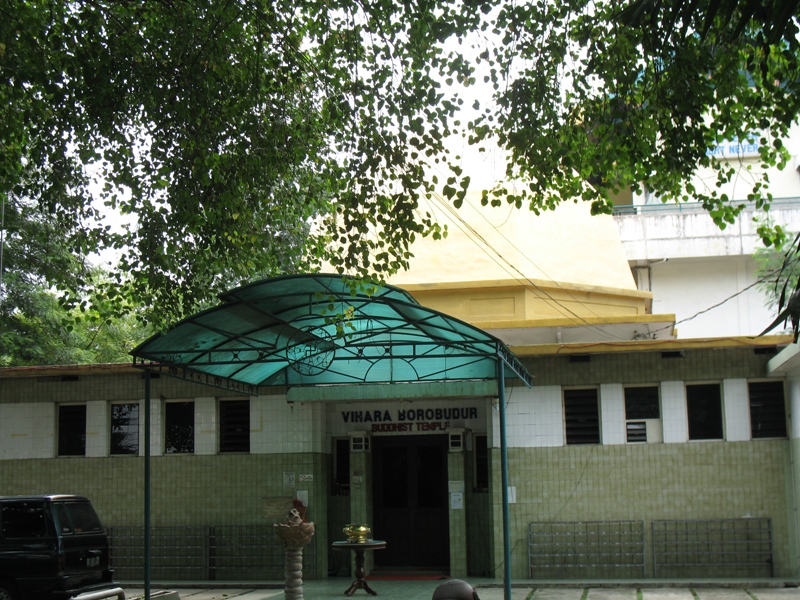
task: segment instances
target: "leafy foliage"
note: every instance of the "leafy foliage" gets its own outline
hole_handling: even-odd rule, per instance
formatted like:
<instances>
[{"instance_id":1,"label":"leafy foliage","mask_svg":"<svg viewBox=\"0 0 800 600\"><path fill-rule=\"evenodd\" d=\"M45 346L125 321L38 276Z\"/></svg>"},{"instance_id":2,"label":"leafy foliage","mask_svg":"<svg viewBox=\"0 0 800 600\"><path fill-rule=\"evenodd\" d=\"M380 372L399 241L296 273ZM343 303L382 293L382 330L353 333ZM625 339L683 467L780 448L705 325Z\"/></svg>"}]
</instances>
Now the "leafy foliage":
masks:
<instances>
[{"instance_id":1,"label":"leafy foliage","mask_svg":"<svg viewBox=\"0 0 800 600\"><path fill-rule=\"evenodd\" d=\"M800 277L800 266L793 245L788 242L779 247L763 247L756 249L753 256L756 264L756 278L758 282L757 286L766 298L766 305L771 308L777 307L784 287L794 289Z\"/></svg>"},{"instance_id":2,"label":"leafy foliage","mask_svg":"<svg viewBox=\"0 0 800 600\"><path fill-rule=\"evenodd\" d=\"M736 165L713 159L707 151L723 140L757 138L762 165L783 167L788 157L782 142L800 110L798 87L797 1L747 2L732 0L634 0L625 6L613 1L573 0L562 2L501 3L492 31L503 40L496 52L484 55L490 63L487 78L496 91L497 108L490 106L472 124L474 142L496 136L512 155L507 175L529 182L516 190L501 185L483 200L498 205L504 196L519 206L527 201L533 210L548 209L567 198L591 201L594 213L610 213L613 194L628 186L638 191L642 185L664 200L699 200L721 228L732 222L747 204L734 201L719 190L737 174ZM748 203L766 211L771 200L767 176L754 176ZM701 188L691 181L699 168L711 168L716 174L716 185ZM762 224L760 232L767 244L784 239L783 231Z\"/></svg>"},{"instance_id":3,"label":"leafy foliage","mask_svg":"<svg viewBox=\"0 0 800 600\"><path fill-rule=\"evenodd\" d=\"M798 113L797 1L778 0L760 3L731 0L633 0L624 6L614 0L533 0L527 3L448 0L354 2L350 0L3 0L0 4L0 190L17 214L34 223L36 244L50 243L48 227L65 252L37 275L66 291L72 307L86 302L88 288L95 291L92 308L112 317L129 313L129 306L145 306L147 319L161 326L201 306L221 290L255 277L313 269L325 260L343 273L379 277L407 266L410 242L418 235L446 235L420 208L420 199L437 192L459 205L471 181L447 150L447 138L461 134L477 147L496 142L509 154L507 177L512 183L485 192L484 203L510 202L539 212L567 199L591 202L594 213L610 212L615 191L644 185L664 200L700 200L721 227L733 221L745 205L720 191L736 173L733 164L712 159L706 151L721 140L758 136L763 166L783 166L788 156L781 142ZM88 277L86 257L109 248L122 254L109 282ZM482 79L490 87L473 102L474 118L462 126L460 91ZM766 211L771 200L765 176L755 176L748 202ZM717 185L702 189L691 181L698 167L716 171ZM785 233L762 224L760 232L767 243L781 242ZM104 219L113 210L130 219L120 226ZM450 169L442 182L431 167ZM24 238L21 221L9 235Z\"/></svg>"},{"instance_id":4,"label":"leafy foliage","mask_svg":"<svg viewBox=\"0 0 800 600\"><path fill-rule=\"evenodd\" d=\"M413 4L264 0L184 0L135 2L112 0L6 0L0 8L0 194L31 201L63 230L64 241L79 258L109 247L123 252L110 300L124 299L150 308L151 317L162 323L181 316L229 285L256 276L311 268L325 258L339 269L362 274L396 270L407 263L407 242L414 234L439 233L430 219L416 214L419 195L434 188L424 173L427 160L440 160L449 120L457 108L438 93L438 72L464 72L467 67L435 46L452 32L447 17L436 4ZM118 210L132 222L118 231L102 219L108 210ZM316 234L309 229L313 218L324 224Z\"/></svg>"},{"instance_id":5,"label":"leafy foliage","mask_svg":"<svg viewBox=\"0 0 800 600\"><path fill-rule=\"evenodd\" d=\"M760 286L767 296L770 306L777 306L778 315L761 335L773 330L783 323L784 328L787 322L791 321L796 343L800 331L800 234L796 234L792 242L775 248L767 248L759 249L754 255L757 267L757 274L761 283Z\"/></svg>"},{"instance_id":6,"label":"leafy foliage","mask_svg":"<svg viewBox=\"0 0 800 600\"><path fill-rule=\"evenodd\" d=\"M66 310L55 294L40 284L27 282L15 275L6 278L6 300L0 306L0 366L109 363L130 361L129 350L147 337L151 331L135 319L135 313L116 319L108 319L94 311L84 314L77 310Z\"/></svg>"}]
</instances>

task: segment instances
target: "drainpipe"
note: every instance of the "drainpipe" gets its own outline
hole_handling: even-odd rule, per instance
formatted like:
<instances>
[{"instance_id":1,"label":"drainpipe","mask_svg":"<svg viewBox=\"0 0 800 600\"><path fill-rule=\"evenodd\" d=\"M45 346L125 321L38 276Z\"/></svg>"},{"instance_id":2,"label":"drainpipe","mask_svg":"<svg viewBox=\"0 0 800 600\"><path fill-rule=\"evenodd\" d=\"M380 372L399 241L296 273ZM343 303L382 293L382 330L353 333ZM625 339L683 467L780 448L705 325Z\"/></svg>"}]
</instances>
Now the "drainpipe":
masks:
<instances>
[{"instance_id":1,"label":"drainpipe","mask_svg":"<svg viewBox=\"0 0 800 600\"><path fill-rule=\"evenodd\" d=\"M145 370L145 397L144 418L145 422L144 443L145 448L144 481L144 586L145 600L150 600L151 596L151 548L150 544L151 506L151 491L150 487L151 481L151 450L150 445L151 423L151 378L149 370Z\"/></svg>"},{"instance_id":2,"label":"drainpipe","mask_svg":"<svg viewBox=\"0 0 800 600\"><path fill-rule=\"evenodd\" d=\"M498 358L497 365L497 373L499 405L501 452L502 491L504 547L504 600L511 600L511 566L510 543L509 504L509 496L508 492L509 484L506 430L505 395L504 362Z\"/></svg>"}]
</instances>

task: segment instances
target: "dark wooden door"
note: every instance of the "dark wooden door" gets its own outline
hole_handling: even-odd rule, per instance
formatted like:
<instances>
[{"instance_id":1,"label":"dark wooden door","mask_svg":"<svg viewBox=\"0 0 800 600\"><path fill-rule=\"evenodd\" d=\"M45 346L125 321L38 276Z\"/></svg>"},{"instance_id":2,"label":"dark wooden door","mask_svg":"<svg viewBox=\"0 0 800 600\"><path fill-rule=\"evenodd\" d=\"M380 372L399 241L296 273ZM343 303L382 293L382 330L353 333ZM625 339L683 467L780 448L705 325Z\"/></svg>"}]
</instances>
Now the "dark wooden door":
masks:
<instances>
[{"instance_id":1,"label":"dark wooden door","mask_svg":"<svg viewBox=\"0 0 800 600\"><path fill-rule=\"evenodd\" d=\"M375 565L397 567L449 568L449 531L447 455L447 436L428 436L373 437L373 536L387 542L387 549L375 553Z\"/></svg>"}]
</instances>

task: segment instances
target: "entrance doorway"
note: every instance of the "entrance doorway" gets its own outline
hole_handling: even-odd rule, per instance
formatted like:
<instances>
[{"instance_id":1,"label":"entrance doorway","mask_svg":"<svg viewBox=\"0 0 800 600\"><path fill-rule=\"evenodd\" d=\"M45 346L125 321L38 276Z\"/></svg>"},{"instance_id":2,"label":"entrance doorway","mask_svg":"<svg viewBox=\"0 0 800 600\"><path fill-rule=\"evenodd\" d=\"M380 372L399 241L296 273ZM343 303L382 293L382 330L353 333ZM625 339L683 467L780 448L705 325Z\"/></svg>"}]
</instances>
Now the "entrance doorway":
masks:
<instances>
[{"instance_id":1,"label":"entrance doorway","mask_svg":"<svg viewBox=\"0 0 800 600\"><path fill-rule=\"evenodd\" d=\"M388 541L386 549L375 553L375 566L434 569L449 572L450 559L447 462L448 440L446 435L373 437L373 530L376 538Z\"/></svg>"}]
</instances>

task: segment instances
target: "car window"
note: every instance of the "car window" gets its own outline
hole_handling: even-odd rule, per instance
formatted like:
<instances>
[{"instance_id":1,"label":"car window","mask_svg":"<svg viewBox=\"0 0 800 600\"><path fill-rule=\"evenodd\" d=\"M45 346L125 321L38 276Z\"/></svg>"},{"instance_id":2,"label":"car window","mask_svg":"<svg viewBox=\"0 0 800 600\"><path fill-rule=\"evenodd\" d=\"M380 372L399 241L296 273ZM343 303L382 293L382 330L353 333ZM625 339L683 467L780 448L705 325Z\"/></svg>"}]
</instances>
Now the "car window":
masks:
<instances>
[{"instance_id":1,"label":"car window","mask_svg":"<svg viewBox=\"0 0 800 600\"><path fill-rule=\"evenodd\" d=\"M0 521L2 521L2 534L4 538L41 538L46 537L48 533L46 512L44 503L28 502L16 502L18 503L3 504L0 513Z\"/></svg>"},{"instance_id":2,"label":"car window","mask_svg":"<svg viewBox=\"0 0 800 600\"><path fill-rule=\"evenodd\" d=\"M65 506L64 504L54 504L53 509L56 525L56 529L62 534L69 534L74 533L73 527Z\"/></svg>"},{"instance_id":3,"label":"car window","mask_svg":"<svg viewBox=\"0 0 800 600\"><path fill-rule=\"evenodd\" d=\"M103 532L103 529L98 517L89 503L66 503L65 506L75 533Z\"/></svg>"}]
</instances>

